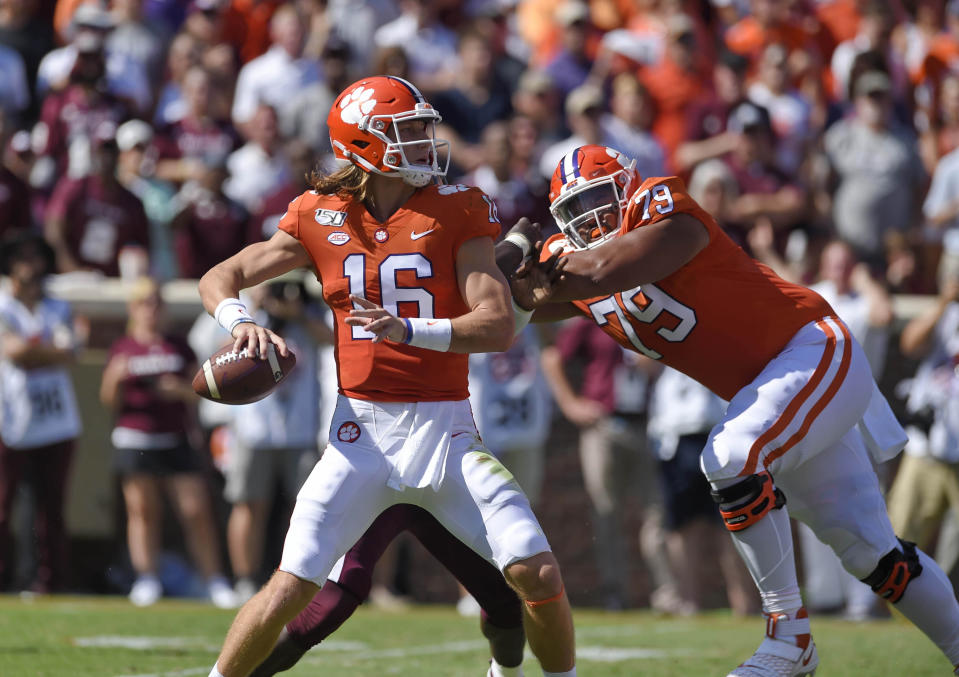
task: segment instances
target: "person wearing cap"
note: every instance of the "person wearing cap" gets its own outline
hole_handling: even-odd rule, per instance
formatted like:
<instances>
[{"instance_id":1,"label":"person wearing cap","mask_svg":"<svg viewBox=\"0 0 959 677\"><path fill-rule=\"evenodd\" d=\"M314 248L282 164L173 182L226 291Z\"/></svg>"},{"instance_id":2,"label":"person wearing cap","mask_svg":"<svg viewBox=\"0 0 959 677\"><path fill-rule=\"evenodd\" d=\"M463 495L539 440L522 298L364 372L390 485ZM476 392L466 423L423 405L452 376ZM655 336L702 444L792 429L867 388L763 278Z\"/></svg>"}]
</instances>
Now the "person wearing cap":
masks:
<instances>
[{"instance_id":1,"label":"person wearing cap","mask_svg":"<svg viewBox=\"0 0 959 677\"><path fill-rule=\"evenodd\" d=\"M93 58L93 55L101 55L103 62L105 85L111 93L126 100L141 113L147 111L152 103L152 91L147 72L143 64L124 52L113 49L106 43L116 21L109 12L93 4L81 4L74 13L70 25L70 41L63 47L53 50L45 56L38 67L36 87L38 95L43 96L50 90L59 89L71 80L79 60Z\"/></svg>"},{"instance_id":2,"label":"person wearing cap","mask_svg":"<svg viewBox=\"0 0 959 677\"><path fill-rule=\"evenodd\" d=\"M139 199L119 182L117 176L118 149L116 139L116 127L108 121L97 126L92 134L90 173L79 178L65 176L56 184L45 213L45 235L56 252L57 269L60 273L81 270L98 271L107 276L116 277L120 275L121 254L133 263L130 270L146 272L149 247L149 227L143 206Z\"/></svg>"},{"instance_id":3,"label":"person wearing cap","mask_svg":"<svg viewBox=\"0 0 959 677\"><path fill-rule=\"evenodd\" d=\"M599 144L605 141L599 121L605 109L605 101L602 90L591 84L584 84L571 91L565 100L564 108L568 125L572 133L567 137L560 140L547 147L540 158L539 165L541 177L549 178L559 159L572 149L585 144Z\"/></svg>"},{"instance_id":4,"label":"person wearing cap","mask_svg":"<svg viewBox=\"0 0 959 677\"><path fill-rule=\"evenodd\" d=\"M150 246L149 257L151 274L160 280L168 280L177 277L178 273L173 246L170 224L179 206L175 199L176 189L174 185L155 176L157 150L153 144L154 135L153 128L143 120L133 119L124 123L117 128L116 140L119 153L117 176L120 183L141 200L150 226Z\"/></svg>"},{"instance_id":5,"label":"person wearing cap","mask_svg":"<svg viewBox=\"0 0 959 677\"><path fill-rule=\"evenodd\" d=\"M0 290L0 417L3 421L0 431L0 588L8 589L15 573L11 527L11 513L17 490L23 480L29 478L36 492L36 515L33 533L37 539L38 563L30 589L45 593L63 590L67 585L70 562L64 512L65 497L76 440L80 434L82 425L69 368L81 343L75 330L70 307L66 302L48 297L44 290L44 277L53 272L54 258L52 250L36 232L20 231L7 234L0 242L0 274L7 276L9 285Z\"/></svg>"},{"instance_id":6,"label":"person wearing cap","mask_svg":"<svg viewBox=\"0 0 959 677\"><path fill-rule=\"evenodd\" d=\"M774 232L775 248L780 254L784 253L791 231L801 225L807 212L806 192L793 176L782 171L776 163L778 143L767 109L746 100L732 111L727 122L727 131L738 138L733 150L722 159L730 170L737 184L737 195L723 216L730 235L741 244L747 241L748 233L757 226L771 226Z\"/></svg>"},{"instance_id":7,"label":"person wearing cap","mask_svg":"<svg viewBox=\"0 0 959 677\"><path fill-rule=\"evenodd\" d=\"M874 266L886 267L886 240L896 234L903 235L916 226L920 210L920 202L927 180L914 134L897 122L892 114L891 81L887 73L877 70L862 72L853 82L854 106L852 115L833 124L824 135L824 149L836 182L832 198L832 218L836 232L856 249L858 255Z\"/></svg>"},{"instance_id":8,"label":"person wearing cap","mask_svg":"<svg viewBox=\"0 0 959 677\"><path fill-rule=\"evenodd\" d=\"M196 566L207 585L210 600L218 607L234 607L233 591L222 572L218 535L213 516L210 488L204 473L204 460L191 442L191 410L197 398L189 382L196 369L196 358L184 339L164 328L164 304L158 283L144 276L131 282L128 299L128 322L125 334L112 342L99 393L102 404L112 413L114 420L110 440L114 449L114 466L120 477L127 517L127 544L136 578L128 596L136 606L150 606L162 596L160 550L162 542L163 494L169 495Z\"/></svg>"}]
</instances>

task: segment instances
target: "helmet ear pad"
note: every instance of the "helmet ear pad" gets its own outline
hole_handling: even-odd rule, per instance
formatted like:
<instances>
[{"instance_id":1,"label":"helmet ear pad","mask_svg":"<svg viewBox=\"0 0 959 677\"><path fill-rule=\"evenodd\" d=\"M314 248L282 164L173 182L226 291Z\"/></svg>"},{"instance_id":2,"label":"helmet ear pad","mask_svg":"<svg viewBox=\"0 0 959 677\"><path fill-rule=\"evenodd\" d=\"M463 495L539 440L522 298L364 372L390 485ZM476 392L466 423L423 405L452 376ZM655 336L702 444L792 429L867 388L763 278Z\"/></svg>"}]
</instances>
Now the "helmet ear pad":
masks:
<instances>
[{"instance_id":1,"label":"helmet ear pad","mask_svg":"<svg viewBox=\"0 0 959 677\"><path fill-rule=\"evenodd\" d=\"M445 176L449 163L448 142L432 136L432 126L443 119L413 85L403 79L390 76L376 76L362 79L345 88L332 104L327 120L334 157L348 161L367 172L402 178L412 185L421 186L438 177ZM406 140L398 138L398 123L407 120L425 120L431 123L429 137ZM429 164L411 164L407 159L406 149L413 145L430 144ZM444 161L440 162L440 149L446 149Z\"/></svg>"}]
</instances>

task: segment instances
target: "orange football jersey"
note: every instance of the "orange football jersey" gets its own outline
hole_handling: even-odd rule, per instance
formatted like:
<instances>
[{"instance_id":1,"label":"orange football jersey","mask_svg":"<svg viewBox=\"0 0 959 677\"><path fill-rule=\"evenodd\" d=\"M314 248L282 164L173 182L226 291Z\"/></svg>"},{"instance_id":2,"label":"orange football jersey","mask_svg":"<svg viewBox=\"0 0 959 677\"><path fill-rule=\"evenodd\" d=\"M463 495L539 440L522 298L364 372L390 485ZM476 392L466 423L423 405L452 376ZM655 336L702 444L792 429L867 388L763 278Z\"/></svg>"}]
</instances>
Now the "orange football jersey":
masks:
<instances>
[{"instance_id":1,"label":"orange football jersey","mask_svg":"<svg viewBox=\"0 0 959 677\"><path fill-rule=\"evenodd\" d=\"M683 267L659 281L607 296L573 302L577 308L623 346L649 356L694 378L726 400L752 381L803 325L834 313L826 301L808 288L782 280L771 269L751 258L723 232L717 222L688 195L683 181L676 177L647 178L632 196L624 216L621 234L682 212L696 217L709 231L710 243ZM567 243L561 234L552 236L544 247L543 258ZM611 241L599 246L616 246Z\"/></svg>"},{"instance_id":2,"label":"orange football jersey","mask_svg":"<svg viewBox=\"0 0 959 677\"><path fill-rule=\"evenodd\" d=\"M468 398L468 355L436 351L390 342L372 343L373 334L344 323L353 306L348 295L362 296L399 317L454 318L470 310L461 295L456 274L456 258L459 247L467 240L483 236L497 238L501 229L493 203L481 190L460 185L430 185L419 190L383 224L375 220L362 203L309 191L292 201L278 227L299 240L312 258L325 300L334 313L335 352L340 392L346 396L368 400L407 402L457 400Z\"/></svg>"}]
</instances>

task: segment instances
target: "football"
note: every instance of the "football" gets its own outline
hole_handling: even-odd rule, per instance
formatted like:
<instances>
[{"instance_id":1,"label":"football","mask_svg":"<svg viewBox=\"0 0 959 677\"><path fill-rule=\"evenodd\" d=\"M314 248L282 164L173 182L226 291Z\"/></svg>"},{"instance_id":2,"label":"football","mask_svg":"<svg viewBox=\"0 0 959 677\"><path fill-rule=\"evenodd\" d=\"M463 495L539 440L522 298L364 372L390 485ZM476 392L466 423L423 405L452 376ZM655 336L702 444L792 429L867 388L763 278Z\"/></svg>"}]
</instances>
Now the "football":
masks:
<instances>
[{"instance_id":1,"label":"football","mask_svg":"<svg viewBox=\"0 0 959 677\"><path fill-rule=\"evenodd\" d=\"M257 401L267 396L290 372L295 367L296 359L291 350L286 358L280 354L272 343L269 343L266 359L261 359L244 348L237 352L233 350L233 345L229 344L217 351L205 361L197 372L192 383L194 391L199 395L212 401L228 404L244 404Z\"/></svg>"}]
</instances>

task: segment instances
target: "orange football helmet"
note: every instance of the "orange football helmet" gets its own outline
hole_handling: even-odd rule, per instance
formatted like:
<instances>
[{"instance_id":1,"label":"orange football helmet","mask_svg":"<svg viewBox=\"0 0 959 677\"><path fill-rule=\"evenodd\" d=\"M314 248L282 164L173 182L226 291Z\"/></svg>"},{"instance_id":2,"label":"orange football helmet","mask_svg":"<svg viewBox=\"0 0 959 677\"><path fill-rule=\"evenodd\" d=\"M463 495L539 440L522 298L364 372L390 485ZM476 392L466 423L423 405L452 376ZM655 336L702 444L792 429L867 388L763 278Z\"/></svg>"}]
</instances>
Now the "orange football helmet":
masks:
<instances>
[{"instance_id":1,"label":"orange football helmet","mask_svg":"<svg viewBox=\"0 0 959 677\"><path fill-rule=\"evenodd\" d=\"M550 186L550 211L570 245L577 249L587 249L597 246L618 233L628 201L641 182L641 177L635 169L635 161L614 149L597 145L585 145L572 150L563 157L553 175Z\"/></svg>"},{"instance_id":2,"label":"orange football helmet","mask_svg":"<svg viewBox=\"0 0 959 677\"><path fill-rule=\"evenodd\" d=\"M445 176L449 164L448 141L435 138L435 124L442 119L415 86L403 79L391 76L374 76L359 80L346 88L334 101L327 120L334 157L347 160L366 171L388 176L398 176L411 185L418 187L424 186L435 177ZM427 124L425 133L412 135L407 131L403 139L399 123L411 120L424 120ZM444 160L440 160L438 149L444 149Z\"/></svg>"}]
</instances>

